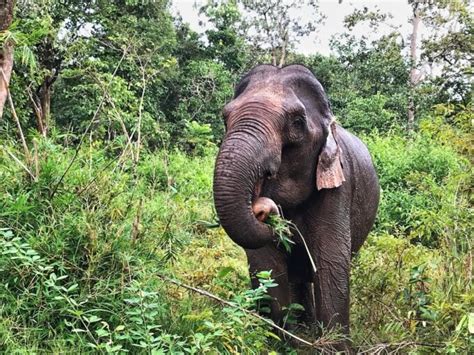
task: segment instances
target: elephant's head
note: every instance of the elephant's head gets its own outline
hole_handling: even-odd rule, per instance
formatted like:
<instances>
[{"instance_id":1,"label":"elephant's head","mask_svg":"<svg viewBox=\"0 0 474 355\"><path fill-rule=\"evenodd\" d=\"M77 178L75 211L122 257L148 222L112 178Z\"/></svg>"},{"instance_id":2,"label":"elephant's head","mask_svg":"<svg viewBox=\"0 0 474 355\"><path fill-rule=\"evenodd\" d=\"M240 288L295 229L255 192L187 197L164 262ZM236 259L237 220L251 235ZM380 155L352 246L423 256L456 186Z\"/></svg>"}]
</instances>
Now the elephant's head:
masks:
<instances>
[{"instance_id":1,"label":"elephant's head","mask_svg":"<svg viewBox=\"0 0 474 355\"><path fill-rule=\"evenodd\" d=\"M214 179L214 196L216 209L223 227L231 238L244 248L258 248L274 240L272 229L263 223L270 213L277 213L277 204L288 210L302 204L318 189L339 187L344 180L340 159L340 150L335 138L335 127L327 98L321 85L307 68L299 65L291 65L281 69L270 65L259 65L249 72L237 86L233 100L226 105L223 111L226 128L226 133L217 158Z\"/></svg>"}]
</instances>

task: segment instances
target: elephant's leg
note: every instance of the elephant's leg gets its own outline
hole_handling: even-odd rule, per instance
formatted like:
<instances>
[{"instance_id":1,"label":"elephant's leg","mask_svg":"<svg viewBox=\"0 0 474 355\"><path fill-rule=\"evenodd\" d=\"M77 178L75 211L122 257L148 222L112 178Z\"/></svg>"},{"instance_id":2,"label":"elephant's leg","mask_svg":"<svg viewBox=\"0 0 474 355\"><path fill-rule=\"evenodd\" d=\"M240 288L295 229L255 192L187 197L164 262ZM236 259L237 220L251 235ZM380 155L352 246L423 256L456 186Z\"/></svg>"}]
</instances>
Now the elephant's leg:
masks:
<instances>
[{"instance_id":1,"label":"elephant's leg","mask_svg":"<svg viewBox=\"0 0 474 355\"><path fill-rule=\"evenodd\" d=\"M344 333L349 333L349 281L351 254L350 203L345 196L350 196L350 185L346 183L337 189L320 190L316 201L307 212L303 218L306 223L302 223L305 238L316 265L317 271L313 276L315 291L317 320L326 328L333 328L341 325Z\"/></svg>"},{"instance_id":2,"label":"elephant's leg","mask_svg":"<svg viewBox=\"0 0 474 355\"><path fill-rule=\"evenodd\" d=\"M347 240L337 238L333 233L326 231L328 233L318 235L315 245L315 259L317 270L314 282L315 287L316 307L317 320L325 327L330 328L340 325L344 333L349 333L349 284L350 262L350 240L348 236Z\"/></svg>"},{"instance_id":3,"label":"elephant's leg","mask_svg":"<svg viewBox=\"0 0 474 355\"><path fill-rule=\"evenodd\" d=\"M328 229L319 228L317 237L314 244L314 252L317 272L314 278L316 305L316 316L318 323L328 330L336 328L345 335L349 335L349 282L351 246L350 238ZM345 353L352 353L349 340L344 339L330 346L330 349L341 351Z\"/></svg>"},{"instance_id":4,"label":"elephant's leg","mask_svg":"<svg viewBox=\"0 0 474 355\"><path fill-rule=\"evenodd\" d=\"M300 245L296 245L292 249L288 266L290 285L291 303L298 303L304 307L304 313L301 315L300 320L308 324L312 324L316 322L315 309L315 301L313 283L312 270L307 253L304 247Z\"/></svg>"},{"instance_id":5,"label":"elephant's leg","mask_svg":"<svg viewBox=\"0 0 474 355\"><path fill-rule=\"evenodd\" d=\"M304 307L304 311L300 318L301 321L307 324L314 324L316 320L314 290L312 282L292 283L290 282L291 303L298 303Z\"/></svg>"},{"instance_id":6,"label":"elephant's leg","mask_svg":"<svg viewBox=\"0 0 474 355\"><path fill-rule=\"evenodd\" d=\"M277 248L275 245L268 245L258 249L246 249L252 286L255 289L259 287L259 282L256 276L260 271L272 271L272 277L279 286L268 288L268 294L272 299L270 303L271 313L271 319L277 323L281 323L284 316L283 307L287 307L290 303L290 293L288 280L287 259L286 253Z\"/></svg>"}]
</instances>

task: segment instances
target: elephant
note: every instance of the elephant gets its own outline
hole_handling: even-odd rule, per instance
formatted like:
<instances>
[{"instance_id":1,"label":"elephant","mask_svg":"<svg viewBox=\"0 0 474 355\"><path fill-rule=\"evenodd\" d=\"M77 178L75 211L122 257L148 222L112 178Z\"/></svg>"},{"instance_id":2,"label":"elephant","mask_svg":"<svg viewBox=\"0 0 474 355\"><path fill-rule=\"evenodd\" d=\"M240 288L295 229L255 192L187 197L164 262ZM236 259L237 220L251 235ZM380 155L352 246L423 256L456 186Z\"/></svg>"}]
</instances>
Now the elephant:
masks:
<instances>
[{"instance_id":1,"label":"elephant","mask_svg":"<svg viewBox=\"0 0 474 355\"><path fill-rule=\"evenodd\" d=\"M270 65L258 65L248 72L236 86L233 98L223 108L225 132L216 160L213 187L215 208L221 225L230 238L246 251L253 288L258 287L257 272L270 269L278 286L267 290L272 299L270 316L276 322L282 322L285 307L292 303L300 303L305 307L304 320L330 328L337 327L349 334L349 282L351 258L360 249L373 225L378 207L380 190L377 176L368 149L358 138L343 128L335 121L328 99L322 86L310 70L304 66L294 64L281 68ZM290 252L286 251L279 242L272 228L265 222L271 214L280 214L294 223L302 236L295 233L293 246ZM316 272L311 268L309 254L315 262ZM307 251L302 239L306 242Z\"/></svg>"}]
</instances>

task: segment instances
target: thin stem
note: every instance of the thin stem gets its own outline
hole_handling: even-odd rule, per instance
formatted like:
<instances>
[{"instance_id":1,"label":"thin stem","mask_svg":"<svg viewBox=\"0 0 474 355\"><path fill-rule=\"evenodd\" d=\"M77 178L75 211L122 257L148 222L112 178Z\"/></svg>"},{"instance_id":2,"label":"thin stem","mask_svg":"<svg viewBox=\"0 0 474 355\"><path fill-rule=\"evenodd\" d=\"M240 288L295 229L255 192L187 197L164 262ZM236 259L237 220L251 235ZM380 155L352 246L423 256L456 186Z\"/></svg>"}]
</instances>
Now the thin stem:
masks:
<instances>
[{"instance_id":1,"label":"thin stem","mask_svg":"<svg viewBox=\"0 0 474 355\"><path fill-rule=\"evenodd\" d=\"M36 183L37 179L37 178L24 164L6 148L4 148L8 155L18 163L30 176Z\"/></svg>"},{"instance_id":2,"label":"thin stem","mask_svg":"<svg viewBox=\"0 0 474 355\"><path fill-rule=\"evenodd\" d=\"M5 83L7 92L7 95L12 114L13 117L18 129L20 137L23 147L25 155L27 160L27 164L31 161L31 156L24 136L20 122L15 109L8 83L6 76L3 69L1 67L0 69L2 76L2 78Z\"/></svg>"},{"instance_id":3,"label":"thin stem","mask_svg":"<svg viewBox=\"0 0 474 355\"><path fill-rule=\"evenodd\" d=\"M258 319L301 343L314 348L321 348L325 345L329 345L332 343L322 339L312 343L294 334L289 332L283 328L277 325L272 321L263 317L256 313L248 310L237 305L229 301L223 299L207 291L185 284L180 281L173 279L161 274L157 274L158 277L165 281L170 282L178 286L192 291L199 294L207 297L227 306L238 309L246 314Z\"/></svg>"},{"instance_id":4,"label":"thin stem","mask_svg":"<svg viewBox=\"0 0 474 355\"><path fill-rule=\"evenodd\" d=\"M137 149L135 158L135 162L138 163L139 159L141 143L141 129L142 117L144 98L146 90L147 83L146 82L146 75L145 71L146 69L146 64L144 67L140 60L142 75L142 91L140 99L139 108L138 124L137 135Z\"/></svg>"},{"instance_id":5,"label":"thin stem","mask_svg":"<svg viewBox=\"0 0 474 355\"><path fill-rule=\"evenodd\" d=\"M314 261L308 247L306 242L303 236L297 227L293 222L289 222L289 225L295 230L302 240L309 258L311 264L314 272L315 274L317 271L317 269Z\"/></svg>"}]
</instances>

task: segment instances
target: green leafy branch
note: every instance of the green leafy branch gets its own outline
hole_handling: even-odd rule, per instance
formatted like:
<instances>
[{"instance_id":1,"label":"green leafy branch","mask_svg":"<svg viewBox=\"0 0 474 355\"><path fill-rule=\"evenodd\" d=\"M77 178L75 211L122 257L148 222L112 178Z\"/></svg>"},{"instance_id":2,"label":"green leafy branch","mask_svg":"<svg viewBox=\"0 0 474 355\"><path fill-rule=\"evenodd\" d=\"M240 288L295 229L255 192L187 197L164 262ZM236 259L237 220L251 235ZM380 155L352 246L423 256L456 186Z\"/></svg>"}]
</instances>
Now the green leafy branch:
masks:
<instances>
[{"instance_id":1,"label":"green leafy branch","mask_svg":"<svg viewBox=\"0 0 474 355\"><path fill-rule=\"evenodd\" d=\"M266 219L265 223L272 227L273 230L278 239L278 243L281 243L286 251L290 254L292 246L296 244L293 239L294 232L301 238L314 272L315 274L317 270L315 263L304 238L298 228L293 222L282 217L281 208L280 209L280 215L272 214Z\"/></svg>"}]
</instances>

